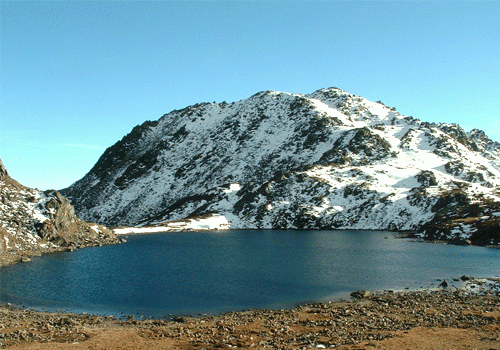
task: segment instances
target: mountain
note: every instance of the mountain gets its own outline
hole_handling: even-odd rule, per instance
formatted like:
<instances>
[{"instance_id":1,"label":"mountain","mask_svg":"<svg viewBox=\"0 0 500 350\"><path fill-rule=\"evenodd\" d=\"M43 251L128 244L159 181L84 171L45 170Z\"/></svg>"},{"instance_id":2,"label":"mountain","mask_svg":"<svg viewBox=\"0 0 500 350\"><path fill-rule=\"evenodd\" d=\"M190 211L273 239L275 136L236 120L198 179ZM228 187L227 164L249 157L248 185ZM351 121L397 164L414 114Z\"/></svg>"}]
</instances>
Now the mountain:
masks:
<instances>
[{"instance_id":1,"label":"mountain","mask_svg":"<svg viewBox=\"0 0 500 350\"><path fill-rule=\"evenodd\" d=\"M87 223L77 218L69 201L56 191L41 191L26 187L11 178L0 159L0 266L23 259L30 255L37 255L41 253L79 248L87 246L117 243L119 239L109 230L101 225Z\"/></svg>"},{"instance_id":2,"label":"mountain","mask_svg":"<svg viewBox=\"0 0 500 350\"><path fill-rule=\"evenodd\" d=\"M380 102L372 102L336 88L327 88L307 95L270 91L260 92L247 99L232 103L201 103L168 113L156 121L148 121L136 127L120 141L108 148L86 176L61 192L69 198L81 218L113 226L133 226L164 225L168 222L192 218L222 218L221 222L232 228L366 229L415 231L426 238L485 244L499 244L500 198L500 144L492 141L480 130L465 132L458 125L427 123L401 114Z\"/></svg>"}]
</instances>

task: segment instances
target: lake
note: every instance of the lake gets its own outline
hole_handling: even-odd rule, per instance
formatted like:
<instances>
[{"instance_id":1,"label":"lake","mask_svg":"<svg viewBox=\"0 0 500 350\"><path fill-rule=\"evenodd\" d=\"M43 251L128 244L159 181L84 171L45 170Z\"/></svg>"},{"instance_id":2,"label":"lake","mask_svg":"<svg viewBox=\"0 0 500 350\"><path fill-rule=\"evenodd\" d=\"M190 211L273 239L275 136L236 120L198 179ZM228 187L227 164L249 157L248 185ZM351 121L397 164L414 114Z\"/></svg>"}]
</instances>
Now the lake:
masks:
<instances>
[{"instance_id":1,"label":"lake","mask_svg":"<svg viewBox=\"0 0 500 350\"><path fill-rule=\"evenodd\" d=\"M372 291L414 289L437 287L443 278L449 282L463 275L490 277L500 277L500 250L491 248L434 244L397 238L391 232L363 231L228 230L212 232L168 233L127 236L127 244L87 248L71 252L49 254L33 258L30 262L8 266L0 270L0 302L38 309L93 313L119 316L128 315L160 318L176 315L214 314L251 308L283 308L306 302L348 299L350 292L363 289Z\"/></svg>"}]
</instances>

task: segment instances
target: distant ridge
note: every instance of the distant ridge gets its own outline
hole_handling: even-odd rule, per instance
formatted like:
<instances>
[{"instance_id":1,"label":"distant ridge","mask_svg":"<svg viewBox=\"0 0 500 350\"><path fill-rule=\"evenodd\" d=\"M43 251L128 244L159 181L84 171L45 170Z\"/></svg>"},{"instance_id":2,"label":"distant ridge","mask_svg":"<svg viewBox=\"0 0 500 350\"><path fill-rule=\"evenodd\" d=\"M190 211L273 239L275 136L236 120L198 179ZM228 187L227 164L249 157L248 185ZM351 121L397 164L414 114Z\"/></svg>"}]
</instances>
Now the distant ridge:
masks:
<instances>
[{"instance_id":1,"label":"distant ridge","mask_svg":"<svg viewBox=\"0 0 500 350\"><path fill-rule=\"evenodd\" d=\"M399 114L396 109L348 93L337 88L328 88L306 95L272 91L259 92L247 99L232 103L201 103L168 113L156 121L148 121L136 127L120 141L106 150L97 163L85 177L61 192L69 198L81 218L113 226L161 225L169 221L213 216L224 217L231 228L365 229L414 231L426 238L487 245L499 243L500 199L500 144L492 141L479 129L467 133L455 124L428 123Z\"/></svg>"}]
</instances>

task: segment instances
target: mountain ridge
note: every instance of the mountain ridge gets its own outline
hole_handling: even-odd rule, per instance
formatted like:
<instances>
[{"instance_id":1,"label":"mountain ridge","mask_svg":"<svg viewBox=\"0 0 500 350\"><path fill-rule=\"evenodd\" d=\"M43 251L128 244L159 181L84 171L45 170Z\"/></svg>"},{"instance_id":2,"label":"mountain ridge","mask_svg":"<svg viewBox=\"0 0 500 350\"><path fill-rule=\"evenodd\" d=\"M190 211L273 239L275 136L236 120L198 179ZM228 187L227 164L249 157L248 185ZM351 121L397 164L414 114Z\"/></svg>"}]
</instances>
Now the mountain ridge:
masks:
<instances>
[{"instance_id":1,"label":"mountain ridge","mask_svg":"<svg viewBox=\"0 0 500 350\"><path fill-rule=\"evenodd\" d=\"M495 223L500 197L500 144L489 139L483 131L475 130L467 133L456 124L430 123L399 114L394 108L353 95L337 88L327 88L305 95L267 90L240 101L229 103L201 103L168 113L156 121L146 121L106 151L86 176L61 192L69 198L82 218L113 226L161 225L167 222L214 215L223 216L232 228L317 228L382 229L419 231L424 236L427 225L431 225L434 239L469 241L474 230L466 233L454 226L453 232L435 228L437 224L458 211L474 215L464 207L477 203L483 205L482 212ZM499 242L494 233L492 243Z\"/></svg>"}]
</instances>

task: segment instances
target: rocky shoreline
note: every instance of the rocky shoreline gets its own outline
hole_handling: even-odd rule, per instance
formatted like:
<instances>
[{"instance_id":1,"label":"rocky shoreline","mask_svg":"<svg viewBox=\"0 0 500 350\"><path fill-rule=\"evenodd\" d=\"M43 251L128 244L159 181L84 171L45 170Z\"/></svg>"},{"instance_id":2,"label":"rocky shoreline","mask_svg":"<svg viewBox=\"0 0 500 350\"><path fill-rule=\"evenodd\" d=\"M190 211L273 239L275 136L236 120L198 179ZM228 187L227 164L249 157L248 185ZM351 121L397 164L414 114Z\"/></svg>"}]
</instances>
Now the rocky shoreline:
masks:
<instances>
[{"instance_id":1,"label":"rocky shoreline","mask_svg":"<svg viewBox=\"0 0 500 350\"><path fill-rule=\"evenodd\" d=\"M403 292L361 293L351 301L307 304L285 310L250 310L228 313L218 316L177 317L172 320L136 319L130 317L123 319L95 315L40 312L4 305L0 306L0 348L19 349L213 349L233 348L314 349L320 348L353 349L381 348L390 349L412 348L417 349L444 349L455 348L500 349L500 279L470 279L460 288L441 288L437 290L407 291Z\"/></svg>"}]
</instances>

